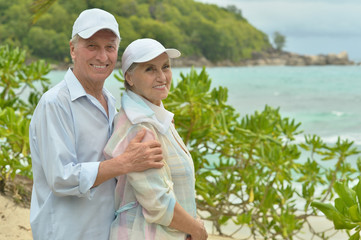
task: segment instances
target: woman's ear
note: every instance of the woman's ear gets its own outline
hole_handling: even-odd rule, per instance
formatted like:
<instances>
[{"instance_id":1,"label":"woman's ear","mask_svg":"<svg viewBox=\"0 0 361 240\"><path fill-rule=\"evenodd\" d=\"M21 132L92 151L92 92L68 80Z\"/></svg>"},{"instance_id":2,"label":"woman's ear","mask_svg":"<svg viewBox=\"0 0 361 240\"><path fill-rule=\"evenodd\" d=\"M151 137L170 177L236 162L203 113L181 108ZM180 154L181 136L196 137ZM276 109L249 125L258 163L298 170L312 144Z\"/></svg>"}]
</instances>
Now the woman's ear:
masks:
<instances>
[{"instance_id":1,"label":"woman's ear","mask_svg":"<svg viewBox=\"0 0 361 240\"><path fill-rule=\"evenodd\" d=\"M134 84L131 79L130 75L127 71L125 74L125 80L128 84L129 86L133 86Z\"/></svg>"}]
</instances>

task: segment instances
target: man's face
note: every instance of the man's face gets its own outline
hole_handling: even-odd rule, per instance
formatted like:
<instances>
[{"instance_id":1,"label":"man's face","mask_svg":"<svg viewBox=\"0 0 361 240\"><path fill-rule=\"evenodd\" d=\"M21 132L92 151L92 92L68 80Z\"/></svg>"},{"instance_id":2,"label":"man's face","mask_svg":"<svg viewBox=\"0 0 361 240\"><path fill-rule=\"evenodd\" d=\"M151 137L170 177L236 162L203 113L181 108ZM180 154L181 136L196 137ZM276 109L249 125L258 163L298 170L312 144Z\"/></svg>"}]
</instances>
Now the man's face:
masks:
<instances>
[{"instance_id":1,"label":"man's face","mask_svg":"<svg viewBox=\"0 0 361 240\"><path fill-rule=\"evenodd\" d=\"M105 80L112 72L115 66L117 60L118 52L117 37L113 32L105 30L100 30L88 39L79 38L79 41L75 45L70 42L70 52L74 63L73 72L76 77L82 84L91 85L96 85L100 84L103 85Z\"/></svg>"}]
</instances>

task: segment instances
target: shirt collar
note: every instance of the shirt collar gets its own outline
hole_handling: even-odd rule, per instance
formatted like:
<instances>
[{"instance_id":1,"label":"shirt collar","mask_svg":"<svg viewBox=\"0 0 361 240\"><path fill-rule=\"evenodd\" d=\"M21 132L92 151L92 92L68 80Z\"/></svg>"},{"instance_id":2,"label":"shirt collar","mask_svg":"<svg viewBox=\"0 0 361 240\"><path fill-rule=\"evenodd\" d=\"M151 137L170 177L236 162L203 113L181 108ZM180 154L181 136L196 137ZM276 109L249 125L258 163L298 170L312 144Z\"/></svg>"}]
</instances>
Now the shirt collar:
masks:
<instances>
[{"instance_id":1,"label":"shirt collar","mask_svg":"<svg viewBox=\"0 0 361 240\"><path fill-rule=\"evenodd\" d=\"M157 106L153 104L144 98L133 92L128 90L123 93L121 104L128 118L133 124L137 124L143 122L148 122L152 124L160 133L165 134L167 131L172 121L174 114L170 112L165 109L161 102L161 106Z\"/></svg>"},{"instance_id":2,"label":"shirt collar","mask_svg":"<svg viewBox=\"0 0 361 240\"><path fill-rule=\"evenodd\" d=\"M69 68L65 75L65 80L69 90L71 101L73 101L83 96L87 96L86 92L83 87L78 80L71 69L72 68Z\"/></svg>"},{"instance_id":3,"label":"shirt collar","mask_svg":"<svg viewBox=\"0 0 361 240\"><path fill-rule=\"evenodd\" d=\"M73 101L81 97L86 96L87 96L87 94L85 90L79 81L74 74L71 68L69 68L65 75L65 80L68 87L70 93L71 101ZM114 106L116 101L116 100L112 95L107 89L103 87L103 93L105 96L108 102L111 101L111 105Z\"/></svg>"}]
</instances>

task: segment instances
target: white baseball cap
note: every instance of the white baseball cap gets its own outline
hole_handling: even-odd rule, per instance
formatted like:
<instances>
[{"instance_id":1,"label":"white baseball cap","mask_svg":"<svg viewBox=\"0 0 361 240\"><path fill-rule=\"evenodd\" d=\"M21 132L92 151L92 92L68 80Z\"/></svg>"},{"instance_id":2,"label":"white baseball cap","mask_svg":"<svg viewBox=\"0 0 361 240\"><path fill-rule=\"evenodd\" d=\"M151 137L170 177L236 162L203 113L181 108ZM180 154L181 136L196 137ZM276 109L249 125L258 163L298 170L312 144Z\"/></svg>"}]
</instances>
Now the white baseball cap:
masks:
<instances>
[{"instance_id":1,"label":"white baseball cap","mask_svg":"<svg viewBox=\"0 0 361 240\"><path fill-rule=\"evenodd\" d=\"M155 58L165 52L168 54L169 58L177 58L182 54L176 49L172 48L166 49L162 44L157 41L153 39L147 38L142 39L138 39L129 44L125 50L122 56L122 66L121 66L123 74L127 73L126 72L133 63L140 63L149 61Z\"/></svg>"},{"instance_id":2,"label":"white baseball cap","mask_svg":"<svg viewBox=\"0 0 361 240\"><path fill-rule=\"evenodd\" d=\"M87 39L89 38L98 31L104 29L109 29L120 39L119 29L118 24L114 16L108 12L97 8L89 9L82 11L75 21L73 26L72 35L72 39L77 33L82 39Z\"/></svg>"}]
</instances>

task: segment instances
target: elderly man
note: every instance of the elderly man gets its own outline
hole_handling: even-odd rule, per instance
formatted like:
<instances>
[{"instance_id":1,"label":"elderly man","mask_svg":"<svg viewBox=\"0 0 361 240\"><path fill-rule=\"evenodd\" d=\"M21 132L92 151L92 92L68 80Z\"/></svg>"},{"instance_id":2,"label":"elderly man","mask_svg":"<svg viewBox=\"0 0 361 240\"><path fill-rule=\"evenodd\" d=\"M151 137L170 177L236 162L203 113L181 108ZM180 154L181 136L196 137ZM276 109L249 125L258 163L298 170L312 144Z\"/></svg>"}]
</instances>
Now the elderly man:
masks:
<instances>
[{"instance_id":1,"label":"elderly man","mask_svg":"<svg viewBox=\"0 0 361 240\"><path fill-rule=\"evenodd\" d=\"M29 138L32 158L34 182L31 207L30 219L34 240L75 240L86 239L103 240L108 239L110 226L114 218L114 203L115 177L119 175L137 171L143 171L150 168L162 168L162 151L159 143L155 141L141 142L145 132L138 133L124 153L106 161L103 154L103 149L113 130L113 119L116 112L114 99L104 86L105 80L113 71L117 58L120 39L117 21L110 13L100 9L90 9L82 12L74 23L70 45L70 52L74 65L73 69L68 69L63 80L43 95L35 111L30 125Z\"/></svg>"}]
</instances>

